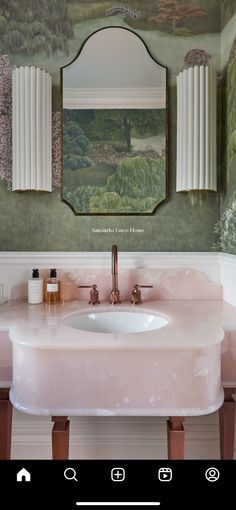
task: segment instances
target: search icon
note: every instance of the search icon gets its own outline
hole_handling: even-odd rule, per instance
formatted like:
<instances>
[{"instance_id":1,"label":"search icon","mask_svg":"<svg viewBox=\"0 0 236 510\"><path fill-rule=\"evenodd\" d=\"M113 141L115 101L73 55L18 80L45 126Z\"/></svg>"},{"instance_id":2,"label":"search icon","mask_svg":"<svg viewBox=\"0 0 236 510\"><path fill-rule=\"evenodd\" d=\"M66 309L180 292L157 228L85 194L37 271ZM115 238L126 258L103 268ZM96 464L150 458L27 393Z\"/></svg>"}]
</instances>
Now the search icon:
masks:
<instances>
[{"instance_id":1,"label":"search icon","mask_svg":"<svg viewBox=\"0 0 236 510\"><path fill-rule=\"evenodd\" d=\"M68 467L70 468L65 469L64 473L64 477L68 480L74 480L78 482L78 479L76 477L76 472L74 468L72 468Z\"/></svg>"}]
</instances>

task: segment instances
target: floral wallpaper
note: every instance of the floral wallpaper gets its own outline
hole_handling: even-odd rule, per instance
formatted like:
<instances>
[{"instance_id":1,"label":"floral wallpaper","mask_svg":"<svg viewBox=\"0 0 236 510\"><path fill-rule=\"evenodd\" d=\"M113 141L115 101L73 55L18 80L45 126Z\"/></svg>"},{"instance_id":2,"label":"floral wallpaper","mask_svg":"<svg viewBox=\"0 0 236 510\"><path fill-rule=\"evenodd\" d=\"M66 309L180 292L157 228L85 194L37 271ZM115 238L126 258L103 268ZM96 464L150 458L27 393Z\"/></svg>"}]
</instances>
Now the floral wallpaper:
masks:
<instances>
[{"instance_id":1,"label":"floral wallpaper","mask_svg":"<svg viewBox=\"0 0 236 510\"><path fill-rule=\"evenodd\" d=\"M221 207L232 207L232 202L227 203L234 191L233 161L229 166L229 187L225 193L188 194L175 192L176 124L176 74L186 66L211 62L220 74L227 64L220 61L220 31L235 15L234 0L225 2L222 19L219 0L140 0L119 2L83 0L77 1L55 0L36 2L29 0L0 0L0 217L0 250L45 251L49 250L68 251L107 251L115 241L123 251L211 251L219 241L221 234L218 225ZM60 199L60 188L62 173L60 162L61 154L60 131L60 67L70 62L77 54L84 39L97 29L112 25L130 28L141 36L155 58L169 68L169 95L168 200L152 217L93 216L77 217ZM31 192L19 193L10 191L11 179L11 69L19 65L32 65L39 66L49 71L53 78L53 182L54 190L52 194ZM224 166L219 153L219 175L224 174ZM222 178L222 190L226 184ZM224 104L220 113L224 115Z\"/></svg>"}]
</instances>

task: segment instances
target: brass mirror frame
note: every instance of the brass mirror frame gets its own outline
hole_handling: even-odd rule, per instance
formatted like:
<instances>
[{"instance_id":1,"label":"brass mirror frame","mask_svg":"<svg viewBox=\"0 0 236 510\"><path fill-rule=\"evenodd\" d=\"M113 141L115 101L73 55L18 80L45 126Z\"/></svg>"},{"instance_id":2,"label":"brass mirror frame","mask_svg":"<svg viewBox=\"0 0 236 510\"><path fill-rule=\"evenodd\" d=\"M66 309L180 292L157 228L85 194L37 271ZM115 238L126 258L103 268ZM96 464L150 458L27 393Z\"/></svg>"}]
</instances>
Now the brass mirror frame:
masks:
<instances>
[{"instance_id":1,"label":"brass mirror frame","mask_svg":"<svg viewBox=\"0 0 236 510\"><path fill-rule=\"evenodd\" d=\"M168 122L168 109L169 105L168 96L168 68L159 62L151 53L147 45L140 35L132 30L121 26L112 25L95 30L83 42L76 56L67 64L60 68L60 93L61 103L60 101L61 109L61 167L62 171L61 182L61 201L68 205L73 212L75 216L83 217L84 216L153 216L161 205L168 201L168 174L169 176L168 167L168 143L169 139ZM166 110L165 114L166 136L166 151L165 162L166 160L165 175L166 180L165 187L165 198L157 204L152 212L148 213L81 213L75 210L75 208L63 197L64 183L64 125L63 102L63 70L77 60L83 50L84 47L89 39L99 32L111 28L121 29L130 32L140 39L146 50L150 58L161 67L166 70L166 78L165 82L166 96Z\"/></svg>"}]
</instances>

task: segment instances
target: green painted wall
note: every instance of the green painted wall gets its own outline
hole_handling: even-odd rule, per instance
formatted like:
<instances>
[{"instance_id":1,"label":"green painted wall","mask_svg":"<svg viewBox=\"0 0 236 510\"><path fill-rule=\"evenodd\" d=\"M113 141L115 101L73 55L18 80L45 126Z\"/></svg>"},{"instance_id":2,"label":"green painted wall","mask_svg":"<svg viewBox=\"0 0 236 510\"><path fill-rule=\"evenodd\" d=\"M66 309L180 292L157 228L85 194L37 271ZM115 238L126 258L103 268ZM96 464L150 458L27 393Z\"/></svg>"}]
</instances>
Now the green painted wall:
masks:
<instances>
[{"instance_id":1,"label":"green painted wall","mask_svg":"<svg viewBox=\"0 0 236 510\"><path fill-rule=\"evenodd\" d=\"M102 251L109 250L113 242L117 242L121 251L210 251L220 235L213 232L220 216L220 193L214 193L195 195L175 192L176 126L176 74L185 66L185 58L189 51L196 49L205 50L219 73L221 68L220 59L220 30L221 25L220 4L219 0L189 0L189 8L195 8L191 17L186 10L186 0L177 2L179 7L184 6L181 19L176 23L174 12L171 20L158 21L159 9L164 0L146 2L137 0L131 3L141 10L142 16L137 22L120 13L110 18L105 15L106 10L113 2L90 1L68 2L64 0L38 2L35 12L29 12L29 0L18 1L19 9L15 9L13 1L5 2L0 1L0 25L2 29L0 39L0 47L3 53L8 55L11 65L37 65L48 70L53 75L53 111L60 111L59 69L76 55L83 40L96 29L111 25L125 26L131 28L141 35L154 56L169 69L169 151L168 201L162 205L155 215L149 217L95 216L77 217L60 199L60 192L58 188L51 194L37 193L17 193L8 191L5 178L0 180L0 250L13 250ZM190 62L195 63L199 57L198 51L189 55ZM111 229L108 233L94 232L98 229ZM0 176L3 162L0 155ZM233 176L229 185L234 188ZM137 232L125 232L135 228ZM3 114L0 107L0 122ZM229 14L224 23L233 15ZM219 173L221 159L219 153Z\"/></svg>"}]
</instances>

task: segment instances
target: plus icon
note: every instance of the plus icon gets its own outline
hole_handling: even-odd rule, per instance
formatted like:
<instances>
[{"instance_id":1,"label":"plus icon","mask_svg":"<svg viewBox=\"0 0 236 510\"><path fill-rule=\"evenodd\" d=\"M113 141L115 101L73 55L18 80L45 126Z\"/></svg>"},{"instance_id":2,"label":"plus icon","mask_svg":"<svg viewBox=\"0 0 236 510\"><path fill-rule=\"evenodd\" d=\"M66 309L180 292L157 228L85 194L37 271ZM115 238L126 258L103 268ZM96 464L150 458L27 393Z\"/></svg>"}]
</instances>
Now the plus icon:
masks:
<instances>
[{"instance_id":1,"label":"plus icon","mask_svg":"<svg viewBox=\"0 0 236 510\"><path fill-rule=\"evenodd\" d=\"M119 482L121 482L125 480L125 470L122 468L118 467L111 469L111 477L112 481Z\"/></svg>"}]
</instances>

